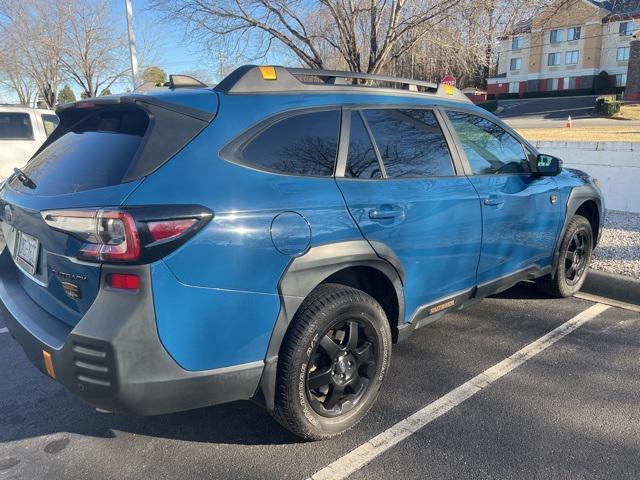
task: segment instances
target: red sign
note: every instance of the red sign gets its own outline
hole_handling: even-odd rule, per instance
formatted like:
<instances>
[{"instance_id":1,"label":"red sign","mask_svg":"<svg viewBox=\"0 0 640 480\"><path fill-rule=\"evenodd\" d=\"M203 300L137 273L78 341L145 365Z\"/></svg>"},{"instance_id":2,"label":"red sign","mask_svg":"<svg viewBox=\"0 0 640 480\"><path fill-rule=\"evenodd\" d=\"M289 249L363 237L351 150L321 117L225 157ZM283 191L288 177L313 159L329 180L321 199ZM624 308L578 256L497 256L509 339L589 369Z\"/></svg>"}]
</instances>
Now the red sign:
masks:
<instances>
[{"instance_id":1,"label":"red sign","mask_svg":"<svg viewBox=\"0 0 640 480\"><path fill-rule=\"evenodd\" d=\"M450 75L445 75L447 76L444 76L441 83L446 84L451 86L456 87L456 79L454 76Z\"/></svg>"}]
</instances>

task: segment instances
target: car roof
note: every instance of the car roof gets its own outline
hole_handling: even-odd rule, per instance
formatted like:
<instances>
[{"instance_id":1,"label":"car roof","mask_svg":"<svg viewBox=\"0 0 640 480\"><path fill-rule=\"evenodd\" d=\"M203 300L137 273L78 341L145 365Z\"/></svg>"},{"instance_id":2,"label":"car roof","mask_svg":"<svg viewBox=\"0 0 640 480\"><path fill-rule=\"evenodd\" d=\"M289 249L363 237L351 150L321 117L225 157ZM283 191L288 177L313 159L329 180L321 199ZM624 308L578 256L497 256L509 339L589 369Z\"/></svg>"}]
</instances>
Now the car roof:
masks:
<instances>
[{"instance_id":1,"label":"car roof","mask_svg":"<svg viewBox=\"0 0 640 480\"><path fill-rule=\"evenodd\" d=\"M51 114L55 115L55 112L51 110L45 109L34 108L26 106L20 105L10 105L0 104L0 112L9 112L26 113L31 112L43 114Z\"/></svg>"}]
</instances>

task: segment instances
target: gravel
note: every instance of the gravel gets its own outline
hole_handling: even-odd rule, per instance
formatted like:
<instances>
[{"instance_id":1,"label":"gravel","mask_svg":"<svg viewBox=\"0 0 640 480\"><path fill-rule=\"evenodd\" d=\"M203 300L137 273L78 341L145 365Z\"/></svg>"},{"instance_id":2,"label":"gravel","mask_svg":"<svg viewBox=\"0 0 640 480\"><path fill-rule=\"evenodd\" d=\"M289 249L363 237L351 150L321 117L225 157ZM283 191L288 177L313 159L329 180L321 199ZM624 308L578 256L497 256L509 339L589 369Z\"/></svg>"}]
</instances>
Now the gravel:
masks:
<instances>
[{"instance_id":1,"label":"gravel","mask_svg":"<svg viewBox=\"0 0 640 480\"><path fill-rule=\"evenodd\" d=\"M632 213L609 210L606 213L605 225L599 245L595 250L591 268L611 273L615 273L640 279L640 213ZM4 246L4 240L0 232L0 252Z\"/></svg>"},{"instance_id":2,"label":"gravel","mask_svg":"<svg viewBox=\"0 0 640 480\"><path fill-rule=\"evenodd\" d=\"M611 273L615 273L640 279L640 214L608 210L606 214L605 225L600 242L594 252L594 256L591 267L595 269Z\"/></svg>"}]
</instances>

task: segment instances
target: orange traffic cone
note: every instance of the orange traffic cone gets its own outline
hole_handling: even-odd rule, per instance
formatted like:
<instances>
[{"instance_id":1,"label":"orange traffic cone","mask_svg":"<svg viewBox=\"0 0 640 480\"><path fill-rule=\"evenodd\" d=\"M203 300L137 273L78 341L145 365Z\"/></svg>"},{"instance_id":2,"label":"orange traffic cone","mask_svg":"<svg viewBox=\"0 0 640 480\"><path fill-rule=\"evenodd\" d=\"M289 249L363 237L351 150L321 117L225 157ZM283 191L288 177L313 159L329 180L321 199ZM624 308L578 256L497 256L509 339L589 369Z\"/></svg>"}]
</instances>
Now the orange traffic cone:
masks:
<instances>
[{"instance_id":1,"label":"orange traffic cone","mask_svg":"<svg viewBox=\"0 0 640 480\"><path fill-rule=\"evenodd\" d=\"M569 114L568 119L566 124L566 128L572 128L572 120L570 115Z\"/></svg>"}]
</instances>

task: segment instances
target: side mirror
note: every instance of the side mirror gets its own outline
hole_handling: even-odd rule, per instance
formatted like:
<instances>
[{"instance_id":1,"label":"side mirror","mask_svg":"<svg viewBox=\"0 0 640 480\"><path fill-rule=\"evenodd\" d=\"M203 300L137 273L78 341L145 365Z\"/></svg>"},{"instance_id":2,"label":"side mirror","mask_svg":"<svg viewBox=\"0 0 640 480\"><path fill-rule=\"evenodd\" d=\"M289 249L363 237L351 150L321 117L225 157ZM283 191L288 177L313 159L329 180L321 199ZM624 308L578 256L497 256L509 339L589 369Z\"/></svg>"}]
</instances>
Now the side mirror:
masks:
<instances>
[{"instance_id":1,"label":"side mirror","mask_svg":"<svg viewBox=\"0 0 640 480\"><path fill-rule=\"evenodd\" d=\"M536 172L541 176L555 176L559 174L562 170L563 163L561 159L550 155L541 154L537 156L536 163Z\"/></svg>"}]
</instances>

